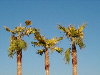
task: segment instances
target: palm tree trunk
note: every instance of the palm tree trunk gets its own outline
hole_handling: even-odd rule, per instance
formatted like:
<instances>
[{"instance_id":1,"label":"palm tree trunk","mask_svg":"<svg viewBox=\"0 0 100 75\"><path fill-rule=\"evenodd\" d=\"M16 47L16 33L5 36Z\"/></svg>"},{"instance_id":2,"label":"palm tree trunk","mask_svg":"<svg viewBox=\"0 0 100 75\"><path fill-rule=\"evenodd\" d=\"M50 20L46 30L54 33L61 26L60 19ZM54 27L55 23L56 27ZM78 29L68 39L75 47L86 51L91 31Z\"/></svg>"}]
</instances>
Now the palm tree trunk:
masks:
<instances>
[{"instance_id":1,"label":"palm tree trunk","mask_svg":"<svg viewBox=\"0 0 100 75\"><path fill-rule=\"evenodd\" d=\"M17 75L22 75L22 51L17 51Z\"/></svg>"},{"instance_id":2,"label":"palm tree trunk","mask_svg":"<svg viewBox=\"0 0 100 75\"><path fill-rule=\"evenodd\" d=\"M46 48L45 55L45 67L46 75L50 75L49 69L50 65L49 60L49 53L47 49Z\"/></svg>"},{"instance_id":3,"label":"palm tree trunk","mask_svg":"<svg viewBox=\"0 0 100 75\"><path fill-rule=\"evenodd\" d=\"M72 45L72 67L73 75L78 75L77 72L77 52L76 47L74 42Z\"/></svg>"}]
</instances>

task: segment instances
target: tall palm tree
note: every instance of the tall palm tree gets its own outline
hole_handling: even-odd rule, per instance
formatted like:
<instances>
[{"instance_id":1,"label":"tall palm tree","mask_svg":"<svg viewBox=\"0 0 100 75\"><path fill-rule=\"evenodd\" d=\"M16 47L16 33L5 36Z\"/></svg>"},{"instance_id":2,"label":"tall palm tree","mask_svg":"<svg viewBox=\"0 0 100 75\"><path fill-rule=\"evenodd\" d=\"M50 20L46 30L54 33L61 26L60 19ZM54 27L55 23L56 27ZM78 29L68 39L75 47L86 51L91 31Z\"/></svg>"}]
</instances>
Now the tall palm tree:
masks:
<instances>
[{"instance_id":1,"label":"tall palm tree","mask_svg":"<svg viewBox=\"0 0 100 75\"><path fill-rule=\"evenodd\" d=\"M38 54L42 55L44 52L45 56L45 67L46 75L50 75L49 66L50 68L49 55L49 50L54 51L58 51L56 52L61 53L62 52L62 48L57 47L56 45L61 39L62 41L62 37L57 38L57 37L50 39L48 39L41 35L39 31L38 31L34 33L34 39L38 41L36 42L32 42L33 45L39 47L43 47L43 49L38 50L37 53Z\"/></svg>"},{"instance_id":2,"label":"tall palm tree","mask_svg":"<svg viewBox=\"0 0 100 75\"><path fill-rule=\"evenodd\" d=\"M31 21L28 20L26 21L25 22L26 25L23 27L21 25L17 27L16 27L12 30L5 26L4 27L6 30L7 31L11 33L10 41L10 45L8 51L9 49L9 54L8 55L9 57L13 57L14 54L18 55L17 56L17 75L22 75L22 50L26 50L27 47L27 43L22 39L25 35L29 36L30 34L35 33L35 32L37 29L29 27L27 26L31 25Z\"/></svg>"},{"instance_id":3,"label":"tall palm tree","mask_svg":"<svg viewBox=\"0 0 100 75\"><path fill-rule=\"evenodd\" d=\"M84 45L83 40L84 35L83 30L86 26L86 24L81 25L79 28L76 29L73 25L67 26L69 27L64 27L60 25L58 27L60 30L64 32L66 37L69 39L70 39L71 43L71 48L68 48L65 52L65 56L66 62L68 62L69 64L70 58L70 54L71 52L72 60L72 65L73 75L78 75L77 70L77 53L76 46L78 45L80 49L85 47L85 43Z\"/></svg>"}]
</instances>

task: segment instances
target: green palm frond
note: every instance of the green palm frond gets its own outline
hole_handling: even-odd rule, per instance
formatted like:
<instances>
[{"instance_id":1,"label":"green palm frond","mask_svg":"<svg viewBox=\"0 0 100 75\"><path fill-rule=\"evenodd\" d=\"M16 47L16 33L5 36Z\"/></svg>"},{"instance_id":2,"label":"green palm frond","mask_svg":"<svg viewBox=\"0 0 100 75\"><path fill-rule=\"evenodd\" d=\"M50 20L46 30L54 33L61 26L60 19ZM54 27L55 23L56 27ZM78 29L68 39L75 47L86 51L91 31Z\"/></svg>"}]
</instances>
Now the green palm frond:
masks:
<instances>
[{"instance_id":1,"label":"green palm frond","mask_svg":"<svg viewBox=\"0 0 100 75\"><path fill-rule=\"evenodd\" d=\"M49 48L55 45L57 42L55 39L56 38L51 38L53 39L46 39L46 47Z\"/></svg>"},{"instance_id":2,"label":"green palm frond","mask_svg":"<svg viewBox=\"0 0 100 75\"><path fill-rule=\"evenodd\" d=\"M68 48L65 52L65 59L66 63L69 63L70 61L70 52L71 48Z\"/></svg>"},{"instance_id":3,"label":"green palm frond","mask_svg":"<svg viewBox=\"0 0 100 75\"><path fill-rule=\"evenodd\" d=\"M27 46L27 43L23 40L18 40L18 46L20 49L21 51L21 49L26 50Z\"/></svg>"},{"instance_id":4,"label":"green palm frond","mask_svg":"<svg viewBox=\"0 0 100 75\"><path fill-rule=\"evenodd\" d=\"M62 37L58 37L60 38L55 37L51 39L46 39L46 46L51 47L55 45L61 40L64 38Z\"/></svg>"},{"instance_id":5,"label":"green palm frond","mask_svg":"<svg viewBox=\"0 0 100 75\"><path fill-rule=\"evenodd\" d=\"M57 51L58 53L62 53L63 49L58 47L54 47L50 49L53 51Z\"/></svg>"},{"instance_id":6,"label":"green palm frond","mask_svg":"<svg viewBox=\"0 0 100 75\"><path fill-rule=\"evenodd\" d=\"M58 42L59 41L63 40L63 37L58 37L60 38L56 38Z\"/></svg>"},{"instance_id":7,"label":"green palm frond","mask_svg":"<svg viewBox=\"0 0 100 75\"><path fill-rule=\"evenodd\" d=\"M41 42L45 42L45 37L41 35L39 31L36 31L34 34L34 39Z\"/></svg>"},{"instance_id":8,"label":"green palm frond","mask_svg":"<svg viewBox=\"0 0 100 75\"><path fill-rule=\"evenodd\" d=\"M81 48L84 48L85 46L84 42L83 44L83 39L84 35L83 31L86 26L86 24L81 25L77 30L73 25L68 26L67 30L66 31L66 27L59 26L59 29L63 31L65 33L66 33L67 38L69 38L73 44L74 41L76 44L77 45Z\"/></svg>"},{"instance_id":9,"label":"green palm frond","mask_svg":"<svg viewBox=\"0 0 100 75\"><path fill-rule=\"evenodd\" d=\"M37 33L39 30L35 28L27 27L27 26L32 24L32 22L28 20L26 22L25 20L26 26L22 27L23 26L18 26L16 27L12 30L11 31L8 27L4 26L5 30L12 33L10 34L12 35L10 39L9 53L9 57L10 55L12 57L16 52L17 51L22 50L26 50L27 46L27 43L23 40L22 39L25 35L29 35L33 33L34 35L36 31ZM39 44L41 44L40 41ZM36 44L36 43L35 42L35 44Z\"/></svg>"},{"instance_id":10,"label":"green palm frond","mask_svg":"<svg viewBox=\"0 0 100 75\"><path fill-rule=\"evenodd\" d=\"M60 26L58 26L60 30L62 30L65 34L66 32L66 36L69 38L75 37L74 38L80 37L83 38L83 30L86 26L86 24L84 24L82 25L77 29L72 25L68 26L68 28L58 25Z\"/></svg>"},{"instance_id":11,"label":"green palm frond","mask_svg":"<svg viewBox=\"0 0 100 75\"><path fill-rule=\"evenodd\" d=\"M17 33L21 32L25 32L23 31L27 28L26 27L22 27L18 26L20 27L15 27L13 31L13 32Z\"/></svg>"},{"instance_id":12,"label":"green palm frond","mask_svg":"<svg viewBox=\"0 0 100 75\"><path fill-rule=\"evenodd\" d=\"M24 32L25 35L29 35L38 31L38 29L34 28L33 28L29 27L31 28L26 28L26 30Z\"/></svg>"},{"instance_id":13,"label":"green palm frond","mask_svg":"<svg viewBox=\"0 0 100 75\"><path fill-rule=\"evenodd\" d=\"M4 26L4 28L7 30L5 31L11 32L11 31L8 27Z\"/></svg>"},{"instance_id":14,"label":"green palm frond","mask_svg":"<svg viewBox=\"0 0 100 75\"><path fill-rule=\"evenodd\" d=\"M8 28L9 27L4 26L4 29L7 31L13 33L11 34L15 34L16 33Z\"/></svg>"},{"instance_id":15,"label":"green palm frond","mask_svg":"<svg viewBox=\"0 0 100 75\"><path fill-rule=\"evenodd\" d=\"M39 46L44 46L44 44L40 42L32 42L30 43L34 45L34 48L36 46L41 47Z\"/></svg>"},{"instance_id":16,"label":"green palm frond","mask_svg":"<svg viewBox=\"0 0 100 75\"><path fill-rule=\"evenodd\" d=\"M79 38L77 38L76 41L76 45L77 45L81 48L79 49L85 48L85 44L83 43L83 39Z\"/></svg>"},{"instance_id":17,"label":"green palm frond","mask_svg":"<svg viewBox=\"0 0 100 75\"><path fill-rule=\"evenodd\" d=\"M37 54L42 55L44 55L42 54L46 51L43 49L41 49L37 51Z\"/></svg>"},{"instance_id":18,"label":"green palm frond","mask_svg":"<svg viewBox=\"0 0 100 75\"><path fill-rule=\"evenodd\" d=\"M74 37L74 38L78 37L77 30L73 25L70 25L68 28L68 32L66 34L68 38L70 38Z\"/></svg>"},{"instance_id":19,"label":"green palm frond","mask_svg":"<svg viewBox=\"0 0 100 75\"><path fill-rule=\"evenodd\" d=\"M86 26L88 24L84 24L82 25L78 28L79 32L82 32Z\"/></svg>"},{"instance_id":20,"label":"green palm frond","mask_svg":"<svg viewBox=\"0 0 100 75\"><path fill-rule=\"evenodd\" d=\"M40 46L44 48L51 49L56 46L56 45L59 41L63 39L63 37L58 37L60 38L55 37L51 39L47 39L43 36L41 35L39 31L36 31L34 34L34 39L38 41L36 42L30 42L35 46L41 47ZM57 48L55 51L59 52L58 53L62 52L62 49L61 48Z\"/></svg>"},{"instance_id":21,"label":"green palm frond","mask_svg":"<svg viewBox=\"0 0 100 75\"><path fill-rule=\"evenodd\" d=\"M14 54L17 52L13 50L9 50L8 52L8 56L12 58L13 58Z\"/></svg>"},{"instance_id":22,"label":"green palm frond","mask_svg":"<svg viewBox=\"0 0 100 75\"><path fill-rule=\"evenodd\" d=\"M27 44L24 40L20 40L16 38L18 37L12 36L10 40L9 52L9 56L13 56L16 52L17 51L22 50L26 50L27 46Z\"/></svg>"},{"instance_id":23,"label":"green palm frond","mask_svg":"<svg viewBox=\"0 0 100 75\"><path fill-rule=\"evenodd\" d=\"M69 30L68 29L60 25L58 25L58 29L59 29L65 33Z\"/></svg>"}]
</instances>

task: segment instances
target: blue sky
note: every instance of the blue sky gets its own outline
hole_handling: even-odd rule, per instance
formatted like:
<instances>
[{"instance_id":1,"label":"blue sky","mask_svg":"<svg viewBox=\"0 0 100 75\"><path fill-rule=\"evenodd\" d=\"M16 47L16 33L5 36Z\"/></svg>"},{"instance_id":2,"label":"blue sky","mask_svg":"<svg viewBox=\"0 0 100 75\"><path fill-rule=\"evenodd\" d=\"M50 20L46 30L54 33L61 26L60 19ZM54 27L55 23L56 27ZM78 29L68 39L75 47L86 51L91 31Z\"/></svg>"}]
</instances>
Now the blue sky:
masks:
<instances>
[{"instance_id":1,"label":"blue sky","mask_svg":"<svg viewBox=\"0 0 100 75\"><path fill-rule=\"evenodd\" d=\"M13 59L9 58L7 54L9 53L7 52L9 45L9 41L10 33L7 33L3 28L4 25L7 26L12 29L16 26L18 26L20 23L24 25L24 21L28 19L32 21L33 22L32 27L35 27L40 29L42 34L46 36L47 38L51 38L54 36L58 36L58 37L63 35L57 28L57 24L62 24L63 26L67 26L70 24L72 24L76 26L77 27L82 24L87 22L87 26L85 30L84 29L85 34L84 41L87 47L81 50L77 47L78 53L78 71L79 75L100 75L100 51L100 39L100 20L100 1L98 0L91 0L85 1L87 0L82 1L76 0L77 1L71 0L72 1L64 0L9 0L11 1L5 0L0 0L0 68L0 75L16 75L16 54ZM27 51L23 52L23 60L22 58L23 64L23 75L45 75L44 64L44 56L41 56L36 54L36 50L40 48L35 48L31 46L30 42L33 40L33 36L29 36L31 37L23 38L28 42L28 46ZM50 53L50 74L53 75L72 75L72 72L71 61L70 64L65 64L63 53L62 55L55 52L54 53ZM69 48L70 44L69 40L65 39L58 44L58 46L65 48L63 49Z\"/></svg>"}]
</instances>

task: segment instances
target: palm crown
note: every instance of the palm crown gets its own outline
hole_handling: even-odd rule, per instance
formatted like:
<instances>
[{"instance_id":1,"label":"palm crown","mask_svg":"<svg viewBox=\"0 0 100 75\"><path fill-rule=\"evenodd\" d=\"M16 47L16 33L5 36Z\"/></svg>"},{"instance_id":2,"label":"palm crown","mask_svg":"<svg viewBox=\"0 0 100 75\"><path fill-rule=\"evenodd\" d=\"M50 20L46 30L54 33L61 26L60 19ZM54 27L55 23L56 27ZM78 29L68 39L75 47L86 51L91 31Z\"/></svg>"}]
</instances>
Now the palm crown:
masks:
<instances>
[{"instance_id":1,"label":"palm crown","mask_svg":"<svg viewBox=\"0 0 100 75\"><path fill-rule=\"evenodd\" d=\"M77 30L73 25L71 25L67 28L60 25L58 27L60 30L64 32L68 39L69 38L70 39L72 43L74 43L80 47L80 48L84 48L85 44L83 43L83 39L84 35L83 31L86 25L87 24L85 24L81 25Z\"/></svg>"},{"instance_id":2,"label":"palm crown","mask_svg":"<svg viewBox=\"0 0 100 75\"><path fill-rule=\"evenodd\" d=\"M59 41L63 39L62 37L57 38L57 37L51 39L47 39L43 36L41 35L39 31L38 31L34 33L34 37L36 41L37 39L37 42L30 42L35 45L33 46L40 46L38 47L42 46L44 49L38 50L38 52L37 53L41 55L45 52L45 47L46 49L50 49L52 51L58 51L56 52L61 53L62 52L62 48L57 47L56 45Z\"/></svg>"},{"instance_id":3,"label":"palm crown","mask_svg":"<svg viewBox=\"0 0 100 75\"><path fill-rule=\"evenodd\" d=\"M26 50L27 46L27 43L23 40L22 39L23 36L25 35L29 36L30 34L35 33L36 30L37 32L37 29L29 27L27 26L31 24L32 23L26 23L29 22L29 20L28 20L26 21L25 22L26 26L23 27L21 26L16 27L12 30L5 26L3 27L7 30L5 31L11 32L12 36L11 34L10 40L9 53L10 58L11 57L19 50L23 50L21 49ZM31 22L32 21L30 21L30 22Z\"/></svg>"},{"instance_id":4,"label":"palm crown","mask_svg":"<svg viewBox=\"0 0 100 75\"><path fill-rule=\"evenodd\" d=\"M59 29L64 32L68 39L69 38L71 42L71 43L79 46L80 48L80 49L85 47L85 45L83 41L84 35L83 31L86 26L86 24L81 25L79 28L76 29L73 25L67 26L69 27L64 27L60 25L58 26L58 30ZM66 62L70 63L69 62L70 60L70 56L71 50L70 52L71 48L68 48L65 52L65 58Z\"/></svg>"}]
</instances>

